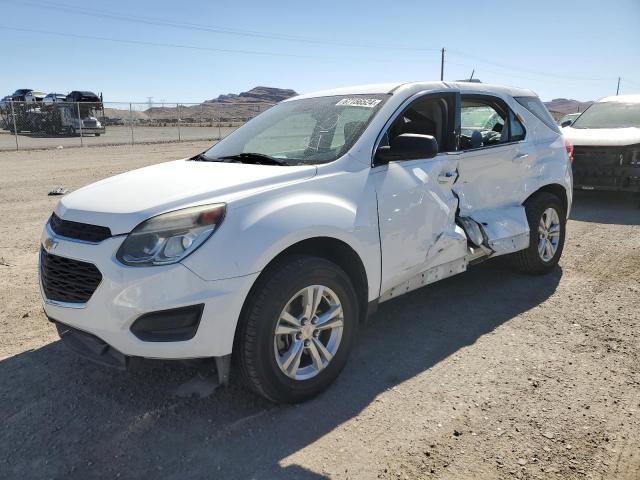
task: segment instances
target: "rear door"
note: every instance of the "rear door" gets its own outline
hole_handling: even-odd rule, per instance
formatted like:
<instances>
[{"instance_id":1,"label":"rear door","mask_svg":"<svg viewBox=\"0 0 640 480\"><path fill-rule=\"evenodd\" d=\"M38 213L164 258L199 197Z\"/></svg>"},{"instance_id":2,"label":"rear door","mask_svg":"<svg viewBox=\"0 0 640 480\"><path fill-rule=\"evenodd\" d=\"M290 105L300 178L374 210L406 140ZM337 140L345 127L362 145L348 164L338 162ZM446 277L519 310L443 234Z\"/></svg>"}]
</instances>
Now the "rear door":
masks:
<instances>
[{"instance_id":1,"label":"rear door","mask_svg":"<svg viewBox=\"0 0 640 480\"><path fill-rule=\"evenodd\" d=\"M503 99L497 96L462 93L460 113L461 133L459 145L460 155L458 167L459 177L453 188L459 199L460 216L470 217L482 225L488 239L488 244L498 255L528 247L528 224L522 203L525 195L527 173L534 159L534 147L526 141L526 132L522 119L517 116Z\"/></svg>"}]
</instances>

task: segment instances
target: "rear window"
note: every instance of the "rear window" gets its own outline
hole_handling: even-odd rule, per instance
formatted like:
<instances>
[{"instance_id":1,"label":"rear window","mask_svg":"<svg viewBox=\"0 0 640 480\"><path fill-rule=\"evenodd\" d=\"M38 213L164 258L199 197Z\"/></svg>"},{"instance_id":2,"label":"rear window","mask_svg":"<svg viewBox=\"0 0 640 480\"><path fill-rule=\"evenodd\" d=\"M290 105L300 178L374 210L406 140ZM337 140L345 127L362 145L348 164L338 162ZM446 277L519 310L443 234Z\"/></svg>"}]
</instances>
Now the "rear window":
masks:
<instances>
[{"instance_id":1,"label":"rear window","mask_svg":"<svg viewBox=\"0 0 640 480\"><path fill-rule=\"evenodd\" d=\"M535 96L527 96L525 97L514 97L516 101L534 115L552 130L557 133L561 133L553 118L539 98Z\"/></svg>"}]
</instances>

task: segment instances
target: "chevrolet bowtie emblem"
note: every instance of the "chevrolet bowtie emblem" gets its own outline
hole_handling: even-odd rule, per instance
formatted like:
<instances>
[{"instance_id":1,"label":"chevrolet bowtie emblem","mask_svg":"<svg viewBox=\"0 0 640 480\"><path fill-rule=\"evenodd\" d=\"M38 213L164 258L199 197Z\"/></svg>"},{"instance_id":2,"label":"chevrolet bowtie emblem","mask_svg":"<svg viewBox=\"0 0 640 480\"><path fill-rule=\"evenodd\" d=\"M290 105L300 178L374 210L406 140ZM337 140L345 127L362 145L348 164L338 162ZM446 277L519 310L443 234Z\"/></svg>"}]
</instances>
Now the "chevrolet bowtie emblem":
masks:
<instances>
[{"instance_id":1,"label":"chevrolet bowtie emblem","mask_svg":"<svg viewBox=\"0 0 640 480\"><path fill-rule=\"evenodd\" d=\"M51 238L46 238L43 244L43 246L46 252L50 252L56 249L58 245L59 242Z\"/></svg>"}]
</instances>

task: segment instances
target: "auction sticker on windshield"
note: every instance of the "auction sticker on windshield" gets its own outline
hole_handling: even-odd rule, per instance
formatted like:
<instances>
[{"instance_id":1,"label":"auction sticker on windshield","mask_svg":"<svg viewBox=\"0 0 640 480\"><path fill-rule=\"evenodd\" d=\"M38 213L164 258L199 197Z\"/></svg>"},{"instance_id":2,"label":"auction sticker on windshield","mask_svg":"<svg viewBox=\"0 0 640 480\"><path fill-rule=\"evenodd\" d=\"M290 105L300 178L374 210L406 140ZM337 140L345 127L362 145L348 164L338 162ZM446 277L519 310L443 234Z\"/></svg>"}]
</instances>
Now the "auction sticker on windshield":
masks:
<instances>
[{"instance_id":1,"label":"auction sticker on windshield","mask_svg":"<svg viewBox=\"0 0 640 480\"><path fill-rule=\"evenodd\" d=\"M369 98L345 98L337 102L335 106L355 106L369 108L373 108L381 102L381 99Z\"/></svg>"}]
</instances>

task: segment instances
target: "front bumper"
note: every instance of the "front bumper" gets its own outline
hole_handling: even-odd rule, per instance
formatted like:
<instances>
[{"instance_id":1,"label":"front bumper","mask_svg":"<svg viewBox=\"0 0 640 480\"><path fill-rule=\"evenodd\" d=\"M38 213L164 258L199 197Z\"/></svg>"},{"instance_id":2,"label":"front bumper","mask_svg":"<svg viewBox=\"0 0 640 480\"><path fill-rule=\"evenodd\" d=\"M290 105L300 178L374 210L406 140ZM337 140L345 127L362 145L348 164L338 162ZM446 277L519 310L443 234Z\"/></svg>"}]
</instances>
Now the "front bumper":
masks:
<instances>
[{"instance_id":1,"label":"front bumper","mask_svg":"<svg viewBox=\"0 0 640 480\"><path fill-rule=\"evenodd\" d=\"M109 345L101 339L93 335L63 324L51 318L49 318L55 325L61 339L66 346L77 354L94 362L103 365L123 370L127 369L131 357L126 356Z\"/></svg>"},{"instance_id":2,"label":"front bumper","mask_svg":"<svg viewBox=\"0 0 640 480\"><path fill-rule=\"evenodd\" d=\"M87 127L83 126L82 129L82 134L102 134L106 131L105 127ZM77 132L79 135L80 131L80 127L77 128Z\"/></svg>"},{"instance_id":3,"label":"front bumper","mask_svg":"<svg viewBox=\"0 0 640 480\"><path fill-rule=\"evenodd\" d=\"M165 359L180 359L223 356L231 353L236 326L244 300L259 273L216 281L205 281L182 264L148 267L128 267L121 265L114 256L125 236L112 237L97 244L71 240L55 235L47 225L43 233L42 245L52 254L94 264L102 274L102 280L87 303L65 303L47 299L40 284L46 315L57 322L92 335L125 356ZM177 341L143 341L131 332L131 326L142 315L153 312L197 305L204 304L201 317L195 336L187 340Z\"/></svg>"}]
</instances>

